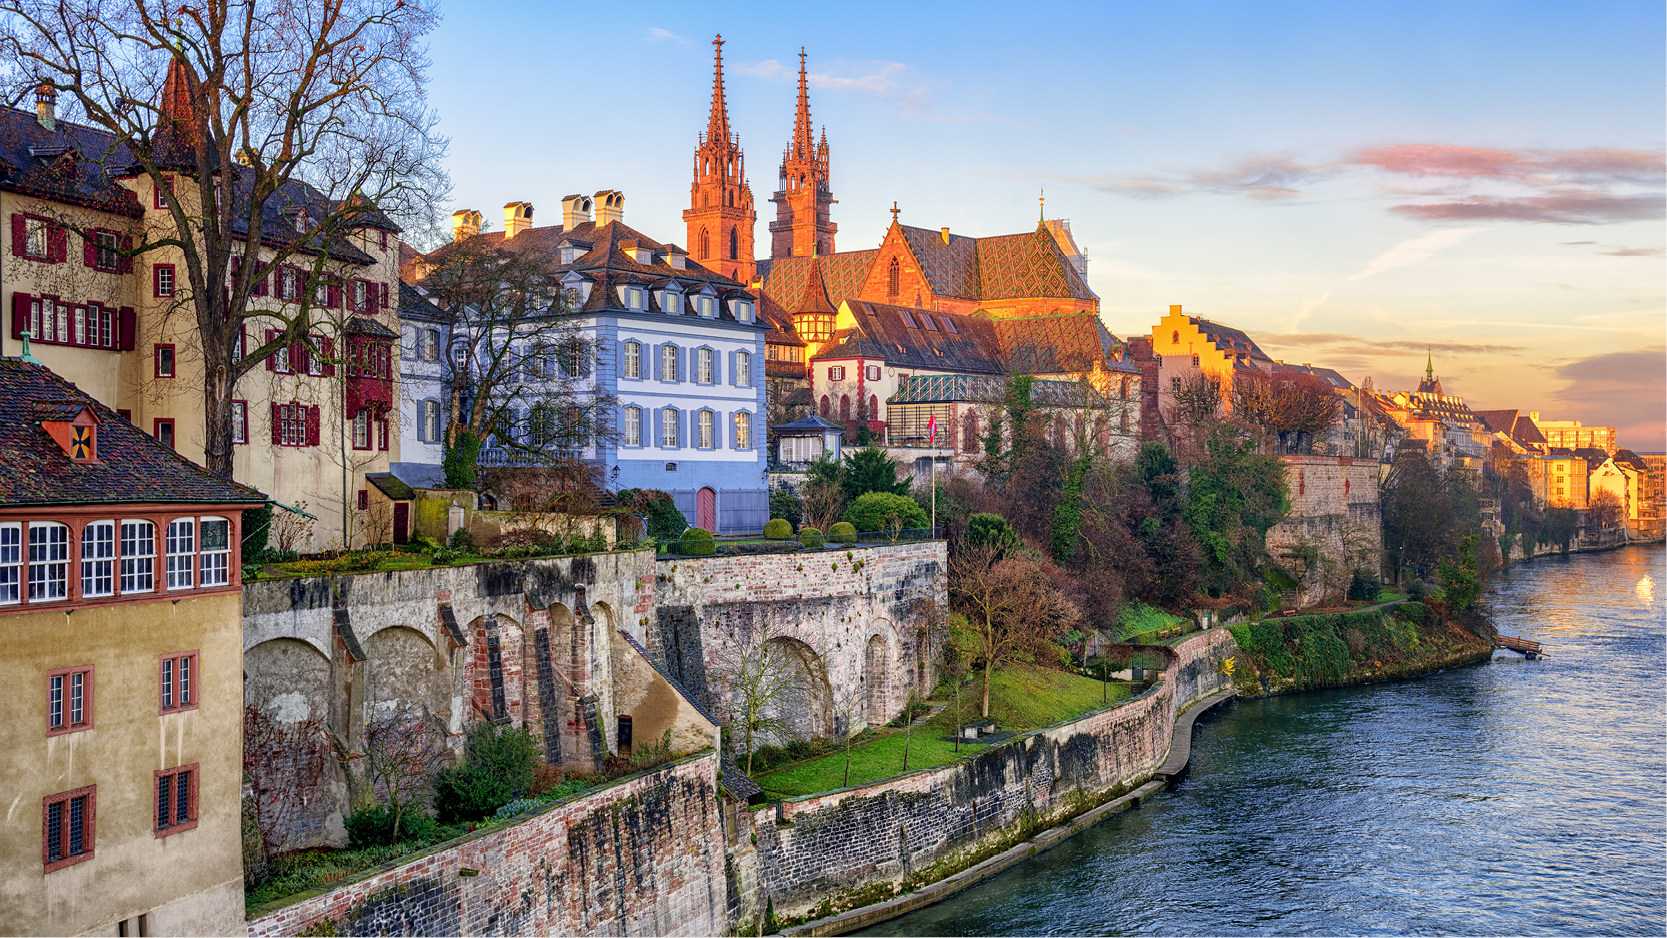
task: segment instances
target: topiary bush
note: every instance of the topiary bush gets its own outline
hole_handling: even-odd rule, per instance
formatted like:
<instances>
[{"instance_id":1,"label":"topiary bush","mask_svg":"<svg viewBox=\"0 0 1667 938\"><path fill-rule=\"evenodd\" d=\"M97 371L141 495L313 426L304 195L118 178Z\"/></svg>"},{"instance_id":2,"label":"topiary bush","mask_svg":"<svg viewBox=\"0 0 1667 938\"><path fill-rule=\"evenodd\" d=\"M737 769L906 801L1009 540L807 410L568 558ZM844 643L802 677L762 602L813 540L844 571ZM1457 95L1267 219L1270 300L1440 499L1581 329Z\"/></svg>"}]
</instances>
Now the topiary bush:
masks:
<instances>
[{"instance_id":1,"label":"topiary bush","mask_svg":"<svg viewBox=\"0 0 1667 938\"><path fill-rule=\"evenodd\" d=\"M811 527L800 527L798 538L803 547L815 549L823 547L825 543L825 537L818 529Z\"/></svg>"},{"instance_id":2,"label":"topiary bush","mask_svg":"<svg viewBox=\"0 0 1667 938\"><path fill-rule=\"evenodd\" d=\"M857 530L850 522L840 521L831 526L827 536L836 543L849 544L855 543L857 539Z\"/></svg>"},{"instance_id":3,"label":"topiary bush","mask_svg":"<svg viewBox=\"0 0 1667 938\"><path fill-rule=\"evenodd\" d=\"M889 520L895 518L902 529L920 529L928 526L929 520L926 512L912 498L887 492L875 491L861 495L848 507L843 516L843 521L849 523L858 531L880 531L886 529Z\"/></svg>"},{"instance_id":4,"label":"topiary bush","mask_svg":"<svg viewBox=\"0 0 1667 938\"><path fill-rule=\"evenodd\" d=\"M782 518L776 518L769 521L764 528L763 535L768 538L783 539L792 537L793 531L790 522Z\"/></svg>"},{"instance_id":5,"label":"topiary bush","mask_svg":"<svg viewBox=\"0 0 1667 938\"><path fill-rule=\"evenodd\" d=\"M708 556L716 553L715 539L712 533L701 528L691 528L683 534L680 545L682 553L700 556Z\"/></svg>"},{"instance_id":6,"label":"topiary bush","mask_svg":"<svg viewBox=\"0 0 1667 938\"><path fill-rule=\"evenodd\" d=\"M466 744L466 757L464 765L442 769L435 781L436 796L435 805L442 823L483 820L491 816L503 805L531 791L535 780L536 748L531 735L524 729L500 729L493 724L482 722L471 729Z\"/></svg>"}]
</instances>

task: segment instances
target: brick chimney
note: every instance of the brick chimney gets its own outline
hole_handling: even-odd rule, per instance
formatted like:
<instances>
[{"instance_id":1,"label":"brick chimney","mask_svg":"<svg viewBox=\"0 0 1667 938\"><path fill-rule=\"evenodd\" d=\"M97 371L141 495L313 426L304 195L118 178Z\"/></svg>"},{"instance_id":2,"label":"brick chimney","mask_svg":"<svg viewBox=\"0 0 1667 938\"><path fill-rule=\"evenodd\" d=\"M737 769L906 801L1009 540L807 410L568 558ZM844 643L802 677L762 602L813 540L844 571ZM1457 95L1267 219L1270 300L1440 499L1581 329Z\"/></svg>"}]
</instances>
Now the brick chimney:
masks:
<instances>
[{"instance_id":1,"label":"brick chimney","mask_svg":"<svg viewBox=\"0 0 1667 938\"><path fill-rule=\"evenodd\" d=\"M509 203L504 206L504 224L505 240L510 239L532 226L533 207L530 202L521 201Z\"/></svg>"},{"instance_id":2,"label":"brick chimney","mask_svg":"<svg viewBox=\"0 0 1667 938\"><path fill-rule=\"evenodd\" d=\"M474 236L479 233L482 221L482 216L480 212L475 210L459 210L453 213L452 220L454 235L454 241L459 241L465 238Z\"/></svg>"},{"instance_id":3,"label":"brick chimney","mask_svg":"<svg viewBox=\"0 0 1667 938\"><path fill-rule=\"evenodd\" d=\"M600 227L616 221L622 221L624 202L623 193L617 190L601 190L594 194L596 209L596 225Z\"/></svg>"}]
</instances>

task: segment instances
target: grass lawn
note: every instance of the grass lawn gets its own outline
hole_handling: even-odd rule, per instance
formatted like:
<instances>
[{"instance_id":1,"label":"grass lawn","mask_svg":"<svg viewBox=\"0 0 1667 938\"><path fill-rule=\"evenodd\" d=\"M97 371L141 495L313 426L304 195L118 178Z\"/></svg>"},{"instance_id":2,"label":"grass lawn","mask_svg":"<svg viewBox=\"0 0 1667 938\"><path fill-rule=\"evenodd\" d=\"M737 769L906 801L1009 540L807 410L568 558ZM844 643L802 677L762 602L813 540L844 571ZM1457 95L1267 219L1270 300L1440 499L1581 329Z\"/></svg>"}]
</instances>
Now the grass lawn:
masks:
<instances>
[{"instance_id":1,"label":"grass lawn","mask_svg":"<svg viewBox=\"0 0 1667 938\"><path fill-rule=\"evenodd\" d=\"M1011 665L992 676L990 717L1002 732L1018 734L1069 719L1130 697L1130 684L1114 681L1108 685L1076 674L1024 665ZM761 775L755 779L771 797L792 797L877 781L903 772L904 733L901 729L887 728L877 737L852 747L850 781L845 780L845 752L841 751ZM983 680L978 675L962 689L959 720L952 697L936 697L932 703L948 703L940 713L914 727L909 745L909 770L944 765L983 751L988 745L963 741L957 754L953 742L944 740L960 725L979 719Z\"/></svg>"}]
</instances>

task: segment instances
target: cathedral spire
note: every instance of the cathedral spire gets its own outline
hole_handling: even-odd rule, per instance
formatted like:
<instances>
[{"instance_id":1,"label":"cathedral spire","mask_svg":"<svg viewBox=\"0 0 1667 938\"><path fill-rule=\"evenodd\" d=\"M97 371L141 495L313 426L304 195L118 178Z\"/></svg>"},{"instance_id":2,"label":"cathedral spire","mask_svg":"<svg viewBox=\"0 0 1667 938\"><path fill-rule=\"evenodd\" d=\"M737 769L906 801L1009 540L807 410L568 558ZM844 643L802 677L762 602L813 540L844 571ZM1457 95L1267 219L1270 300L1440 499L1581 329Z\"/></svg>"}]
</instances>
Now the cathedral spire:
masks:
<instances>
[{"instance_id":1,"label":"cathedral spire","mask_svg":"<svg viewBox=\"0 0 1667 938\"><path fill-rule=\"evenodd\" d=\"M806 67L806 53L801 46L798 85L798 95L793 143L793 156L798 159L815 157L815 139L810 119Z\"/></svg>"},{"instance_id":2,"label":"cathedral spire","mask_svg":"<svg viewBox=\"0 0 1667 938\"><path fill-rule=\"evenodd\" d=\"M1427 362L1426 375L1427 379L1433 379L1433 348L1427 348Z\"/></svg>"},{"instance_id":3,"label":"cathedral spire","mask_svg":"<svg viewBox=\"0 0 1667 938\"><path fill-rule=\"evenodd\" d=\"M722 46L724 42L719 33L712 42L715 48L715 66L711 107L708 130L708 139L718 142L727 142L729 138L729 128L722 68Z\"/></svg>"}]
</instances>

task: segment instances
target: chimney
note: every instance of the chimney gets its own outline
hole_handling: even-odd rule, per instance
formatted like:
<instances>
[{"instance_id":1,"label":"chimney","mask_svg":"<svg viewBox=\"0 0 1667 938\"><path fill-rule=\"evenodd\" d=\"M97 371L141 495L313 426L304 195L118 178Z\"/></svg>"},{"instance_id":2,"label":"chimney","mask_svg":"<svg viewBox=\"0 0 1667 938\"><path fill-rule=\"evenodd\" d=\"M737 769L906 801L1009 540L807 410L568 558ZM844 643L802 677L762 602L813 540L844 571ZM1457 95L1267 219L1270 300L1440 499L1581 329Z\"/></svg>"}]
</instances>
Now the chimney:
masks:
<instances>
[{"instance_id":1,"label":"chimney","mask_svg":"<svg viewBox=\"0 0 1667 938\"><path fill-rule=\"evenodd\" d=\"M598 227L622 220L624 201L623 193L617 190L602 190L595 193L596 213L596 223Z\"/></svg>"},{"instance_id":2,"label":"chimney","mask_svg":"<svg viewBox=\"0 0 1667 938\"><path fill-rule=\"evenodd\" d=\"M504 206L505 228L505 240L510 239L532 226L533 208L532 203L521 201L509 203Z\"/></svg>"},{"instance_id":3,"label":"chimney","mask_svg":"<svg viewBox=\"0 0 1667 938\"><path fill-rule=\"evenodd\" d=\"M563 231L570 232L579 225L591 221L592 203L590 198L577 194L567 196L562 199L563 221Z\"/></svg>"},{"instance_id":4,"label":"chimney","mask_svg":"<svg viewBox=\"0 0 1667 938\"><path fill-rule=\"evenodd\" d=\"M946 245L950 242L950 230L947 226L940 229L942 242Z\"/></svg>"},{"instance_id":5,"label":"chimney","mask_svg":"<svg viewBox=\"0 0 1667 938\"><path fill-rule=\"evenodd\" d=\"M49 83L43 81L36 89L37 117L38 123L44 128L50 131L55 129L55 103L57 95L57 89Z\"/></svg>"},{"instance_id":6,"label":"chimney","mask_svg":"<svg viewBox=\"0 0 1667 938\"><path fill-rule=\"evenodd\" d=\"M482 218L481 212L473 210L459 210L453 213L452 220L455 242L479 234Z\"/></svg>"}]
</instances>

